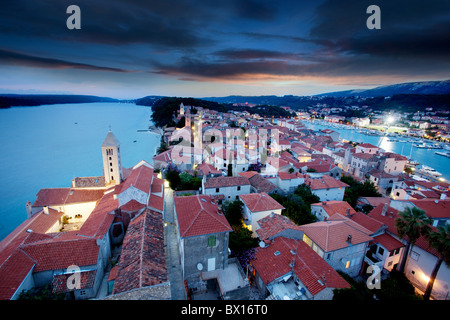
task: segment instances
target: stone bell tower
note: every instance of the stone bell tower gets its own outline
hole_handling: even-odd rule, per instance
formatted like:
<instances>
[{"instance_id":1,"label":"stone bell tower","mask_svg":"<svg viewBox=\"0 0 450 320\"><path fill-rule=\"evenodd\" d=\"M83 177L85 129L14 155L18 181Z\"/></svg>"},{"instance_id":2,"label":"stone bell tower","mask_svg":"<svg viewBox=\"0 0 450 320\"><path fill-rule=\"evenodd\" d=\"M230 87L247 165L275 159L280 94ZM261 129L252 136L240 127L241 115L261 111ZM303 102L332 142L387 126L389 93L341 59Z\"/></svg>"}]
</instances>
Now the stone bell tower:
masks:
<instances>
[{"instance_id":1,"label":"stone bell tower","mask_svg":"<svg viewBox=\"0 0 450 320\"><path fill-rule=\"evenodd\" d=\"M120 144L118 140L114 135L110 129L101 147L102 151L103 162L103 166L105 181L106 185L115 185L120 184L123 180L123 179L120 150Z\"/></svg>"}]
</instances>

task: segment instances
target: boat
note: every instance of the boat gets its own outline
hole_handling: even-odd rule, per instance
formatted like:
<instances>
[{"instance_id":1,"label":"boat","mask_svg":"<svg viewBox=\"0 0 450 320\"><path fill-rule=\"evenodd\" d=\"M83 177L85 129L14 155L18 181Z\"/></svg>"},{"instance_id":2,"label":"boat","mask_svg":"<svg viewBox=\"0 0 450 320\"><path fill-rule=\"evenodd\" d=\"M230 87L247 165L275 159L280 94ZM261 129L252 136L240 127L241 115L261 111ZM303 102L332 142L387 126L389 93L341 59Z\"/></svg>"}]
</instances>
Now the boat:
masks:
<instances>
[{"instance_id":1,"label":"boat","mask_svg":"<svg viewBox=\"0 0 450 320\"><path fill-rule=\"evenodd\" d=\"M415 160L411 159L409 159L406 164L407 167L415 167L419 165L419 162Z\"/></svg>"},{"instance_id":2,"label":"boat","mask_svg":"<svg viewBox=\"0 0 450 320\"><path fill-rule=\"evenodd\" d=\"M442 156L449 157L450 159L450 152L445 152L437 151L434 153Z\"/></svg>"},{"instance_id":3,"label":"boat","mask_svg":"<svg viewBox=\"0 0 450 320\"><path fill-rule=\"evenodd\" d=\"M435 170L435 169L425 165L422 165L422 168L416 170L419 172L424 174L429 175L436 177L439 177L443 175L439 172Z\"/></svg>"},{"instance_id":4,"label":"boat","mask_svg":"<svg viewBox=\"0 0 450 320\"><path fill-rule=\"evenodd\" d=\"M423 143L421 144L416 144L413 146L417 148L430 149L442 149L442 147L438 144L429 144Z\"/></svg>"}]
</instances>

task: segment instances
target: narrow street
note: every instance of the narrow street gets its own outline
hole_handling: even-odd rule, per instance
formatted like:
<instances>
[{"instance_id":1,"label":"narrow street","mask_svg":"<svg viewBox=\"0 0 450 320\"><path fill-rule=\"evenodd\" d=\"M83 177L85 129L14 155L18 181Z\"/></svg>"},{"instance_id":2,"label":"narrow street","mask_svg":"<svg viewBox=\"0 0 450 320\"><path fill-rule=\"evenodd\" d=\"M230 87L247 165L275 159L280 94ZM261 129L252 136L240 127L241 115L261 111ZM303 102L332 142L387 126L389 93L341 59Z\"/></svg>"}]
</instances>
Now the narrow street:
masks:
<instances>
[{"instance_id":1,"label":"narrow street","mask_svg":"<svg viewBox=\"0 0 450 320\"><path fill-rule=\"evenodd\" d=\"M164 212L164 219L165 223L164 234L165 245L166 263L168 275L171 287L172 300L186 300L186 293L181 268L181 264L180 255L177 237L177 231L176 220L174 214L173 190L169 187L165 187L165 191L164 199L165 203Z\"/></svg>"}]
</instances>

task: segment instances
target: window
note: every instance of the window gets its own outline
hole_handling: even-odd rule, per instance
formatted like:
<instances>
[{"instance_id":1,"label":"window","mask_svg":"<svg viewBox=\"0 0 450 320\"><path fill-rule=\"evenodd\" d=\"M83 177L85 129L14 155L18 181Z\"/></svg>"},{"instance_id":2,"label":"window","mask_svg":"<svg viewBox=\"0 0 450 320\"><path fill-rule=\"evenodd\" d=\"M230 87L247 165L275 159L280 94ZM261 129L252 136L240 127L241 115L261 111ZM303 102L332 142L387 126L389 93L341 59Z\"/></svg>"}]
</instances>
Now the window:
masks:
<instances>
[{"instance_id":1,"label":"window","mask_svg":"<svg viewBox=\"0 0 450 320\"><path fill-rule=\"evenodd\" d=\"M216 236L209 236L208 239L208 247L214 247L216 244Z\"/></svg>"},{"instance_id":2,"label":"window","mask_svg":"<svg viewBox=\"0 0 450 320\"><path fill-rule=\"evenodd\" d=\"M110 162L110 166L112 166L112 162Z\"/></svg>"},{"instance_id":3,"label":"window","mask_svg":"<svg viewBox=\"0 0 450 320\"><path fill-rule=\"evenodd\" d=\"M112 169L111 167L110 172L113 172L113 168Z\"/></svg>"},{"instance_id":4,"label":"window","mask_svg":"<svg viewBox=\"0 0 450 320\"><path fill-rule=\"evenodd\" d=\"M240 191L241 189L241 187L239 186L237 186L237 190Z\"/></svg>"},{"instance_id":5,"label":"window","mask_svg":"<svg viewBox=\"0 0 450 320\"><path fill-rule=\"evenodd\" d=\"M384 249L381 247L379 247L378 250L378 254L383 255L384 253Z\"/></svg>"},{"instance_id":6,"label":"window","mask_svg":"<svg viewBox=\"0 0 450 320\"><path fill-rule=\"evenodd\" d=\"M109 157L109 160L112 160L112 157Z\"/></svg>"},{"instance_id":7,"label":"window","mask_svg":"<svg viewBox=\"0 0 450 320\"><path fill-rule=\"evenodd\" d=\"M220 192L219 191L219 188L216 188L216 193Z\"/></svg>"}]
</instances>

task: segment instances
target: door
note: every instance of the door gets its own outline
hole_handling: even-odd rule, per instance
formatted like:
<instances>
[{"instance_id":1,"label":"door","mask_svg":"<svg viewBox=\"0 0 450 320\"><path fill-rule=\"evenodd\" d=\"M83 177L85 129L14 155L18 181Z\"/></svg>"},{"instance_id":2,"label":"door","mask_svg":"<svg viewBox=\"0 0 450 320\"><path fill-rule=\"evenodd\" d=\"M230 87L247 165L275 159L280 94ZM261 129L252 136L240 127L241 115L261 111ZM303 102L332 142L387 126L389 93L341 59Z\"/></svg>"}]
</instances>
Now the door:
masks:
<instances>
[{"instance_id":1,"label":"door","mask_svg":"<svg viewBox=\"0 0 450 320\"><path fill-rule=\"evenodd\" d=\"M215 270L215 260L217 259L213 258L208 258L208 271L212 271Z\"/></svg>"}]
</instances>

